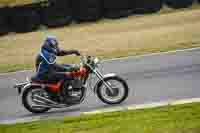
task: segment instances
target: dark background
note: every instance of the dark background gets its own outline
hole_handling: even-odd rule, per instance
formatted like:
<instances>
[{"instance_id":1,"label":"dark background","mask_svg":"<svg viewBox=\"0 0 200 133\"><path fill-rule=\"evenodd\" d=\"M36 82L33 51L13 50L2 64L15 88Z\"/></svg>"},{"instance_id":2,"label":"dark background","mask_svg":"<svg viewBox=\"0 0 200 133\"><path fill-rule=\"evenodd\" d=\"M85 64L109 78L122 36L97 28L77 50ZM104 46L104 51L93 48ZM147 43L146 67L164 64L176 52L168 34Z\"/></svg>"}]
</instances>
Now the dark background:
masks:
<instances>
[{"instance_id":1,"label":"dark background","mask_svg":"<svg viewBox=\"0 0 200 133\"><path fill-rule=\"evenodd\" d=\"M43 25L49 28L59 27L69 25L72 21L78 23L85 22L96 21L102 18L119 19L117 18L128 17L129 15L142 14L146 14L158 12L164 5L166 5L171 8L176 9L182 8L186 8L192 5L195 0L50 0L46 2L22 6L12 7L6 7L0 8L0 35L4 35L10 32L30 32L39 29L41 25ZM200 0L197 1L200 2Z\"/></svg>"}]
</instances>

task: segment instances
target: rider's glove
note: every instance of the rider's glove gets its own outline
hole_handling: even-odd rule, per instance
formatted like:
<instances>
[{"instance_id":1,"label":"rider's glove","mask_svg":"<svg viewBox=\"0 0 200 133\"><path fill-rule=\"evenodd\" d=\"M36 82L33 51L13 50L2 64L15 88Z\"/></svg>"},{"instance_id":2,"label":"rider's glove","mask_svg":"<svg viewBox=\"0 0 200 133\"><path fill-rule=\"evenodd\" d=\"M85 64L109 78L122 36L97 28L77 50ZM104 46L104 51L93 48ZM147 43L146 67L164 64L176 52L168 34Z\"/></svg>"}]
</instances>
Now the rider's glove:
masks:
<instances>
[{"instance_id":1,"label":"rider's glove","mask_svg":"<svg viewBox=\"0 0 200 133\"><path fill-rule=\"evenodd\" d=\"M81 55L79 51L74 51L74 53L78 56L80 56Z\"/></svg>"}]
</instances>

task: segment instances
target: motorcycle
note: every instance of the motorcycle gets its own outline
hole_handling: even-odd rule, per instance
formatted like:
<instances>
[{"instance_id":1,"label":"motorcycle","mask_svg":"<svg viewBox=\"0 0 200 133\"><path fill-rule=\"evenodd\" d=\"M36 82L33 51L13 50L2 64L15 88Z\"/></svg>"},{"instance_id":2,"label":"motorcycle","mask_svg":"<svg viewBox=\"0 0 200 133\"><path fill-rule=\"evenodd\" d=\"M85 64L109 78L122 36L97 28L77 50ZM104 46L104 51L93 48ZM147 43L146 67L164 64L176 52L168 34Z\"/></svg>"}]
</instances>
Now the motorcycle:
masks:
<instances>
[{"instance_id":1,"label":"motorcycle","mask_svg":"<svg viewBox=\"0 0 200 133\"><path fill-rule=\"evenodd\" d=\"M17 84L13 87L17 89L22 101L23 106L29 111L33 113L43 113L48 111L53 108L64 108L82 103L86 96L86 93L89 88L93 91L101 101L105 103L110 105L115 104L119 104L125 100L128 96L129 90L127 83L124 79L117 75L118 74L111 73L104 75L100 72L99 65L101 64L99 59L97 57L87 56L80 56L80 64L75 67L79 69L66 72L66 76L73 77L73 80L68 81L62 80L58 82L54 83L45 83L45 81L39 81L41 82L27 80L26 82ZM92 88L90 82L89 86L89 81L91 82L94 76L98 79Z\"/></svg>"}]
</instances>

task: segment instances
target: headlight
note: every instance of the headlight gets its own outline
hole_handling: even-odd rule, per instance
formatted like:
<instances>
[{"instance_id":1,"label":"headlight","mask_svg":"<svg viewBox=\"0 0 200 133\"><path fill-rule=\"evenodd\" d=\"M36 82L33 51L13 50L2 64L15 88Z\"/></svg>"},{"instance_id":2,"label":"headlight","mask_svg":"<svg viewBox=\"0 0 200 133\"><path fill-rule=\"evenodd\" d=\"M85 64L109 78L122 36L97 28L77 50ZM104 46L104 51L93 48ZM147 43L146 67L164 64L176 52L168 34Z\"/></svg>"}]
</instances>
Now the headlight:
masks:
<instances>
[{"instance_id":1,"label":"headlight","mask_svg":"<svg viewBox=\"0 0 200 133\"><path fill-rule=\"evenodd\" d=\"M97 57L94 59L94 63L97 64L99 63L99 59Z\"/></svg>"}]
</instances>

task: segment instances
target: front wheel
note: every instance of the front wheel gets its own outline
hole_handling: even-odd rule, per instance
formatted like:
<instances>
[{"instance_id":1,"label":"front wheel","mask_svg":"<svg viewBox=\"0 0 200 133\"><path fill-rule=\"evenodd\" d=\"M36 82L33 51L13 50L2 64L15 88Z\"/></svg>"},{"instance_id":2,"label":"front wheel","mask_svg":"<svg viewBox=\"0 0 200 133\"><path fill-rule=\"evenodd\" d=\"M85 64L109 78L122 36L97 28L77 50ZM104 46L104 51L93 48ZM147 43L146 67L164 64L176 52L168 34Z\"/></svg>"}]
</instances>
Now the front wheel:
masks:
<instances>
[{"instance_id":1,"label":"front wheel","mask_svg":"<svg viewBox=\"0 0 200 133\"><path fill-rule=\"evenodd\" d=\"M128 86L125 80L124 81L121 77L115 76L111 77L109 77L104 79L104 83L105 81L110 86L113 91L111 92L101 80L100 84L98 86L97 91L97 95L101 101L107 104L119 104L125 100L128 96L129 90Z\"/></svg>"}]
</instances>

